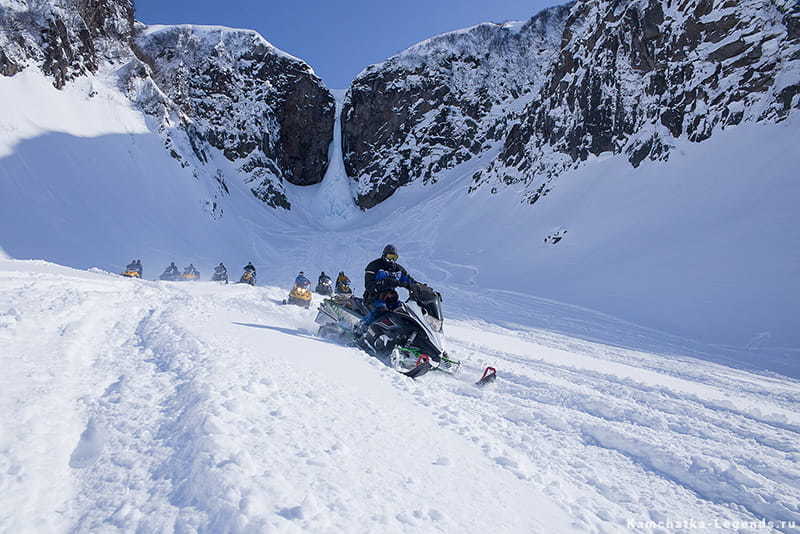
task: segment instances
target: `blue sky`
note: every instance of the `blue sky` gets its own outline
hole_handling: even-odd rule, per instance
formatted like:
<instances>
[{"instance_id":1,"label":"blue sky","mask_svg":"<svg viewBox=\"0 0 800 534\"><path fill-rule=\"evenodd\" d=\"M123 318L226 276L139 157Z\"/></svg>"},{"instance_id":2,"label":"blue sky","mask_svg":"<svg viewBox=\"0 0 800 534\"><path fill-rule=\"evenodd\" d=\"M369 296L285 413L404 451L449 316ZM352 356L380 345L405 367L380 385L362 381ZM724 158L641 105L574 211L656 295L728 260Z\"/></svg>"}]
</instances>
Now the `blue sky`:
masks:
<instances>
[{"instance_id":1,"label":"blue sky","mask_svg":"<svg viewBox=\"0 0 800 534\"><path fill-rule=\"evenodd\" d=\"M525 20L543 8L564 2L547 0L495 0L487 1L465 0L406 0L398 1L372 0L271 2L262 0L136 0L136 19L149 24L175 24L179 23L210 24L255 29L276 46L307 61L330 88L344 88L367 65L380 61L419 41L440 33L488 21Z\"/></svg>"}]
</instances>

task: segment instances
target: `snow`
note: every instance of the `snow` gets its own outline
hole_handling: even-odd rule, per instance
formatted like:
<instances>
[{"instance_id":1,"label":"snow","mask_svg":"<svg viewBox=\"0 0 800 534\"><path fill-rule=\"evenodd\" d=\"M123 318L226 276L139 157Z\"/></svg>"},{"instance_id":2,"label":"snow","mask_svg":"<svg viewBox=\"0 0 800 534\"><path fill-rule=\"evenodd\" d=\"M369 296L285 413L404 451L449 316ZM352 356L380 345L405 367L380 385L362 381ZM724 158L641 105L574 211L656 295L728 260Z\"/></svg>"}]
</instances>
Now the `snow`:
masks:
<instances>
[{"instance_id":1,"label":"snow","mask_svg":"<svg viewBox=\"0 0 800 534\"><path fill-rule=\"evenodd\" d=\"M800 518L800 328L798 317L800 247L798 119L726 128L700 144L676 139L668 162L646 161L637 169L607 152L560 176L556 187L533 206L519 203L526 184L468 194L474 173L498 156L500 143L429 181L410 185L366 213L353 204L355 183L345 174L338 118L324 182L310 187L285 186L293 210L270 210L255 198L233 164L210 154L208 167L227 177L225 195L212 177L170 157L161 122L141 112L154 87L123 87L124 68L104 63L97 74L78 78L59 91L34 67L0 81L0 448L0 532L197 532L537 532L794 531ZM357 350L318 339L312 310L279 305L297 271L347 271L360 293L360 272L388 241L399 246L403 266L444 294L447 350L465 364L456 377L432 374L413 382ZM436 52L468 51L562 35L546 18L528 34L522 24L483 25L431 39L388 61L402 66ZM199 266L204 281L221 259L234 279L248 260L257 265L261 287L151 281L171 261ZM209 49L222 40L262 39L254 32L190 25L142 29L148 35L179 30ZM123 279L116 274L133 258L143 259L146 280ZM473 385L487 364L498 368L499 380L484 390ZM518 55L524 65L548 61L546 47ZM524 95L495 106L520 110L532 97ZM449 80L462 89L474 88L468 72ZM538 83L539 73L520 68L520 79ZM703 523L703 527L670 528L681 520ZM336 90L337 118L347 94ZM423 141L410 137L404 148L417 149ZM0 0L15 9L23 3Z\"/></svg>"},{"instance_id":2,"label":"snow","mask_svg":"<svg viewBox=\"0 0 800 534\"><path fill-rule=\"evenodd\" d=\"M203 44L197 48L213 49L216 45L227 41L238 42L247 37L250 41L259 43L267 47L270 53L283 58L300 63L306 68L307 64L303 60L276 47L255 30L240 29L217 25L208 25L186 24L164 25L154 24L156 25L144 25L140 26L140 36L155 36L159 34L179 33L184 34Z\"/></svg>"},{"instance_id":3,"label":"snow","mask_svg":"<svg viewBox=\"0 0 800 534\"><path fill-rule=\"evenodd\" d=\"M448 350L466 362L459 376L429 375L414 382L362 353L315 337L314 311L279 304L287 289L209 283L171 283L131 280L98 270L80 271L41 261L1 260L0 265L0 366L0 531L120 531L573 532L629 532L632 522L700 521L716 527L699 531L732 532L726 525L773 521L800 521L800 384L797 380L751 373L700 359L648 353L581 339L581 328L625 328L625 324L578 309L557 309L529 300L527 314L571 320L577 336L468 318L445 322ZM488 364L498 367L499 379L482 390L472 384ZM631 338L648 334L629 330Z\"/></svg>"}]
</instances>

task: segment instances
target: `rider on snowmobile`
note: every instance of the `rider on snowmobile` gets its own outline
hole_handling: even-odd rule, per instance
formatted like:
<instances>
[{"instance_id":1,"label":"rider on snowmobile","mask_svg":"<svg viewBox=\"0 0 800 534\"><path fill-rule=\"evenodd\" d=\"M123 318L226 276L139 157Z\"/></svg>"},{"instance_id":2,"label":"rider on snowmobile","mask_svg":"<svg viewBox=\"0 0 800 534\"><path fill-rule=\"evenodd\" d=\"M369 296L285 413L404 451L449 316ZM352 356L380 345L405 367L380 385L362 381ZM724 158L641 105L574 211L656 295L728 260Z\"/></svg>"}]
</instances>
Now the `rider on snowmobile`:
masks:
<instances>
[{"instance_id":1,"label":"rider on snowmobile","mask_svg":"<svg viewBox=\"0 0 800 534\"><path fill-rule=\"evenodd\" d=\"M364 303L370 308L369 312L356 327L356 333L362 333L381 315L398 307L400 303L399 298L395 288L399 286L409 288L416 282L401 265L395 261L399 258L395 245L389 244L384 247L381 257L369 263L365 269L365 289L363 297Z\"/></svg>"},{"instance_id":2,"label":"rider on snowmobile","mask_svg":"<svg viewBox=\"0 0 800 534\"><path fill-rule=\"evenodd\" d=\"M178 275L179 271L177 267L174 262L171 262L169 266L166 269L164 274L169 275Z\"/></svg>"},{"instance_id":3,"label":"rider on snowmobile","mask_svg":"<svg viewBox=\"0 0 800 534\"><path fill-rule=\"evenodd\" d=\"M336 282L336 292L342 294L352 294L352 289L350 288L351 280L347 277L343 271L340 271L337 277Z\"/></svg>"},{"instance_id":4,"label":"rider on snowmobile","mask_svg":"<svg viewBox=\"0 0 800 534\"><path fill-rule=\"evenodd\" d=\"M219 265L214 268L214 275L216 279L221 280L223 279L227 281L228 277L227 276L227 270L223 263L221 262L220 261Z\"/></svg>"},{"instance_id":5,"label":"rider on snowmobile","mask_svg":"<svg viewBox=\"0 0 800 534\"><path fill-rule=\"evenodd\" d=\"M192 263L190 263L189 266L185 267L184 272L185 275L194 274L199 274L199 273Z\"/></svg>"},{"instance_id":6,"label":"rider on snowmobile","mask_svg":"<svg viewBox=\"0 0 800 534\"><path fill-rule=\"evenodd\" d=\"M311 284L311 282L304 276L304 272L300 271L294 282L295 286L301 287L304 288L308 288Z\"/></svg>"}]
</instances>

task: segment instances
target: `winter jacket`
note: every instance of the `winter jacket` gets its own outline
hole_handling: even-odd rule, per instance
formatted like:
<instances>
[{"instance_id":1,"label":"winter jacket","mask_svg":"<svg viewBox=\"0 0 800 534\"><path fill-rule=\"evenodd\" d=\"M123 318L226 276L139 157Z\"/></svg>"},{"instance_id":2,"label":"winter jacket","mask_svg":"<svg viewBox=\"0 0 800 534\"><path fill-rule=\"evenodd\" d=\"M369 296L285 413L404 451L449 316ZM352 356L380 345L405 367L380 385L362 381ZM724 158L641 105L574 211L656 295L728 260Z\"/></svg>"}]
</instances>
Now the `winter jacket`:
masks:
<instances>
[{"instance_id":1,"label":"winter jacket","mask_svg":"<svg viewBox=\"0 0 800 534\"><path fill-rule=\"evenodd\" d=\"M401 286L407 288L416 282L401 265L381 257L369 263L365 269L365 282L364 301L370 302L377 298L379 294L395 287Z\"/></svg>"}]
</instances>

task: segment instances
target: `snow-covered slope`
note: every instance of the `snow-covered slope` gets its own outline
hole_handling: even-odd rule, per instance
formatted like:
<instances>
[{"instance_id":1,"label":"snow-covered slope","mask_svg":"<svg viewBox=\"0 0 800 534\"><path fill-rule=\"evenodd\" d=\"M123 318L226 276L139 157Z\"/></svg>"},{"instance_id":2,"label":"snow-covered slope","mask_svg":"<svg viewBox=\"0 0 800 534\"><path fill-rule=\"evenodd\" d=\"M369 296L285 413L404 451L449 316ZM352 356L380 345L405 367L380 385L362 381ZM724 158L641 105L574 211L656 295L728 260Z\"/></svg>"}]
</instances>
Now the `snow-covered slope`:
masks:
<instances>
[{"instance_id":1,"label":"snow-covered slope","mask_svg":"<svg viewBox=\"0 0 800 534\"><path fill-rule=\"evenodd\" d=\"M0 487L0 530L9 532L134 531L541 532L657 532L670 521L704 521L708 532L747 532L747 525L763 520L774 523L758 532L792 531L776 522L800 521L800 420L798 381L756 375L673 353L669 358L527 328L508 328L477 319L447 322L449 350L466 361L462 376L432 375L414 383L360 352L314 338L313 311L277 305L284 290L268 287L222 286L205 282L185 285L124 279L107 273L76 271L46 262L0 261ZM618 329L632 339L648 334L577 310L549 308L544 302L519 302L525 314L571 320L574 329ZM476 389L471 382L486 363L499 367L501 376L490 389ZM507 308L506 295L493 306Z\"/></svg>"}]
</instances>

